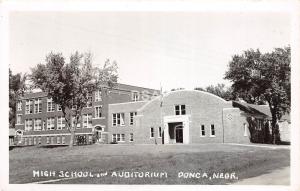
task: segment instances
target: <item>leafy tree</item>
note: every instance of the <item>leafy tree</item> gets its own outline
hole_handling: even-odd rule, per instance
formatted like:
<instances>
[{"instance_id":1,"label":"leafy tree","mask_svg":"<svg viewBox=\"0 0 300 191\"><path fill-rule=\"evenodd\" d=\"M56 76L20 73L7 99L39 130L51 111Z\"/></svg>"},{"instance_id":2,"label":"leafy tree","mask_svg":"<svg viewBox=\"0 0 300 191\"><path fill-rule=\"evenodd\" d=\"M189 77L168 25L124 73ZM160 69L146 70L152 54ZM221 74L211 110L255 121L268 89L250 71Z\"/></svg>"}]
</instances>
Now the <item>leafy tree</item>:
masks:
<instances>
[{"instance_id":1,"label":"leafy tree","mask_svg":"<svg viewBox=\"0 0 300 191\"><path fill-rule=\"evenodd\" d=\"M217 84L216 86L212 85L209 86L204 89L204 88L199 87L193 88L196 90L205 91L211 93L224 99L227 100L227 101L232 99L231 88L227 88L226 89L225 84Z\"/></svg>"},{"instance_id":2,"label":"leafy tree","mask_svg":"<svg viewBox=\"0 0 300 191\"><path fill-rule=\"evenodd\" d=\"M27 88L26 87L26 82L27 76L26 74L22 75L21 73L13 74L12 73L12 72L9 68L9 126L10 128L14 128L15 127L16 109L16 105L19 98L23 95Z\"/></svg>"},{"instance_id":3,"label":"leafy tree","mask_svg":"<svg viewBox=\"0 0 300 191\"><path fill-rule=\"evenodd\" d=\"M108 59L102 68L92 66L92 57L91 53L87 53L83 54L76 52L70 56L69 63L66 63L65 59L61 53L52 53L52 52L46 56L46 64L39 64L35 67L31 69L31 80L36 89L38 88L47 93L54 103L60 105L65 119L67 128L71 135L69 147L72 147L74 142L76 127L80 120L82 109L88 104L88 97L92 95L93 92L104 86L111 88L116 84L118 76L117 73L117 66L116 62L111 63ZM72 116L75 116L74 126L72 123Z\"/></svg>"},{"instance_id":4,"label":"leafy tree","mask_svg":"<svg viewBox=\"0 0 300 191\"><path fill-rule=\"evenodd\" d=\"M291 53L290 46L282 48L277 48L272 52L263 54L258 50L255 51L251 49L246 51L241 55L234 55L229 64L229 68L225 75L225 79L229 79L233 82L232 87L233 95L243 99L247 102L257 104L268 103L272 116L272 140L273 144L280 142L280 137L277 122L285 112L290 112L291 94L290 75L291 69L290 65L291 57Z\"/></svg>"},{"instance_id":5,"label":"leafy tree","mask_svg":"<svg viewBox=\"0 0 300 191\"><path fill-rule=\"evenodd\" d=\"M184 88L172 88L171 91L173 91L184 90Z\"/></svg>"},{"instance_id":6,"label":"leafy tree","mask_svg":"<svg viewBox=\"0 0 300 191\"><path fill-rule=\"evenodd\" d=\"M201 87L197 87L193 89L195 90L202 91L207 91L203 88Z\"/></svg>"}]
</instances>

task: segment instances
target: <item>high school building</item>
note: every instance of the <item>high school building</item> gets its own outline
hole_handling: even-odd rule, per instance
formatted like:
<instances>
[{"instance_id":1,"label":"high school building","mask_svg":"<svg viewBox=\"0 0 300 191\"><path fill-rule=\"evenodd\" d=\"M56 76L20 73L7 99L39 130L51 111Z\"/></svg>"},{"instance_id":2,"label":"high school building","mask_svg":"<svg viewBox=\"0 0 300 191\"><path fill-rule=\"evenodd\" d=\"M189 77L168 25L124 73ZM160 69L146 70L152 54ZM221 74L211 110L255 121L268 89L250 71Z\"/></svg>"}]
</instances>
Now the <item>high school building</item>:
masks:
<instances>
[{"instance_id":1,"label":"high school building","mask_svg":"<svg viewBox=\"0 0 300 191\"><path fill-rule=\"evenodd\" d=\"M52 102L51 98L48 98L46 93L42 92L35 93L30 93L25 95L17 104L16 125L15 124L16 136L16 145L39 145L68 144L70 139L70 133L66 126L64 117L60 107ZM81 143L85 144L92 143L96 138L96 142L103 143L108 143L110 134L108 131L108 118L110 118L108 111L109 105L114 103L135 102L142 100L148 100L155 96L159 95L159 91L157 90L133 86L122 84L118 84L117 86L111 89L107 88L102 88L95 92L90 96L90 100L82 111L82 116L79 124L77 124L76 131L76 137L77 143Z\"/></svg>"},{"instance_id":2,"label":"high school building","mask_svg":"<svg viewBox=\"0 0 300 191\"><path fill-rule=\"evenodd\" d=\"M179 143L186 144L209 143L249 143L253 138L253 129L260 134L265 131L264 124L269 120L268 116L253 107L238 102L226 101L219 97L206 92L194 90L180 90L162 94L157 90L120 84L112 89L103 88L95 92L91 96L86 108L83 109L81 121L76 128L76 136L77 144L87 144L95 142L102 143L135 144L174 144ZM59 106L54 104L44 92L26 94L19 102L17 106L17 120L16 128L18 145L50 145L69 144L70 134L66 127L65 121Z\"/></svg>"}]
</instances>

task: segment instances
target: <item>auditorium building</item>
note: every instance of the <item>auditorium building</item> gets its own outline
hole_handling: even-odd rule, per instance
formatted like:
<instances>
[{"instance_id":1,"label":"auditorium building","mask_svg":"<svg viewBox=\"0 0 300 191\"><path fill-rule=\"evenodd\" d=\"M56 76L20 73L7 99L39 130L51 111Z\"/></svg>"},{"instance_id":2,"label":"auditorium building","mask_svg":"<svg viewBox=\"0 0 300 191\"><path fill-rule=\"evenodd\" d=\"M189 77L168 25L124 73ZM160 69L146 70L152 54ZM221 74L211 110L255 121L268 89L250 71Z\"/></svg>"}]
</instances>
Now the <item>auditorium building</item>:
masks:
<instances>
[{"instance_id":1,"label":"auditorium building","mask_svg":"<svg viewBox=\"0 0 300 191\"><path fill-rule=\"evenodd\" d=\"M259 121L263 124L268 118L257 110L254 114L242 109L244 107L238 107L231 101L226 101L219 97L206 92L195 90L183 90L173 91L162 94L157 90L133 86L123 84L119 84L112 89L102 88L95 92L91 96L86 108L83 109L80 123L76 126L76 144L90 144L94 143L103 144L190 144L213 143L250 143L249 118L253 120ZM26 94L17 104L17 116L15 128L17 137L16 144L21 146L34 145L64 145L69 143L70 133L66 127L65 121L60 107L54 104L50 98L43 92Z\"/></svg>"}]
</instances>

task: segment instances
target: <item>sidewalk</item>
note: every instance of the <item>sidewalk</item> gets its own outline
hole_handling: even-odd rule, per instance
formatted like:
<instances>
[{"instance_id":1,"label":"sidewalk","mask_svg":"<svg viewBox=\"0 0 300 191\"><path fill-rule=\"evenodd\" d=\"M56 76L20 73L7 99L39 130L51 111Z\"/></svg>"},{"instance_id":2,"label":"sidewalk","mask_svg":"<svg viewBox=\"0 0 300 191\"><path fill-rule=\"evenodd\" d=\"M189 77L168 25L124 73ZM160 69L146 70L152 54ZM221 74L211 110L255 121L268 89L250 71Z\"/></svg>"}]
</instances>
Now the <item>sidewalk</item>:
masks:
<instances>
[{"instance_id":1,"label":"sidewalk","mask_svg":"<svg viewBox=\"0 0 300 191\"><path fill-rule=\"evenodd\" d=\"M232 145L242 146L251 147L258 147L262 148L277 149L290 149L290 145L280 145L264 144L253 143L247 144L231 143L225 143L223 144Z\"/></svg>"},{"instance_id":2,"label":"sidewalk","mask_svg":"<svg viewBox=\"0 0 300 191\"><path fill-rule=\"evenodd\" d=\"M275 170L270 173L261 175L256 177L245 179L233 184L234 185L290 185L290 167L286 167L279 169Z\"/></svg>"}]
</instances>

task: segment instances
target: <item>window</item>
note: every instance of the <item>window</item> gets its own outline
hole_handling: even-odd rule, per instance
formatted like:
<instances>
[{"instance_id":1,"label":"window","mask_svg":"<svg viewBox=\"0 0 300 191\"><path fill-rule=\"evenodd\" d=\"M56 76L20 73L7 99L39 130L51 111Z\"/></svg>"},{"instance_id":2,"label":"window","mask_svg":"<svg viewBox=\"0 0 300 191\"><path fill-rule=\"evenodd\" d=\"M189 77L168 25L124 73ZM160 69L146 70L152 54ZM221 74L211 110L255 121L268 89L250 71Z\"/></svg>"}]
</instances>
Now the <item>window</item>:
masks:
<instances>
[{"instance_id":1,"label":"window","mask_svg":"<svg viewBox=\"0 0 300 191\"><path fill-rule=\"evenodd\" d=\"M54 130L55 126L54 119L54 117L50 117L52 118L47 118L47 130Z\"/></svg>"},{"instance_id":2,"label":"window","mask_svg":"<svg viewBox=\"0 0 300 191\"><path fill-rule=\"evenodd\" d=\"M55 110L55 105L53 101L52 102L52 98L48 98L47 101L47 112L54 112Z\"/></svg>"},{"instance_id":3,"label":"window","mask_svg":"<svg viewBox=\"0 0 300 191\"><path fill-rule=\"evenodd\" d=\"M112 137L112 142L124 142L125 140L125 134L113 134Z\"/></svg>"},{"instance_id":4,"label":"window","mask_svg":"<svg viewBox=\"0 0 300 191\"><path fill-rule=\"evenodd\" d=\"M128 141L133 142L133 133L130 133L130 140Z\"/></svg>"},{"instance_id":5,"label":"window","mask_svg":"<svg viewBox=\"0 0 300 191\"><path fill-rule=\"evenodd\" d=\"M133 91L132 94L132 101L136 102L137 101L139 100L139 92Z\"/></svg>"},{"instance_id":6,"label":"window","mask_svg":"<svg viewBox=\"0 0 300 191\"><path fill-rule=\"evenodd\" d=\"M83 128L92 128L92 114L84 114L83 117Z\"/></svg>"},{"instance_id":7,"label":"window","mask_svg":"<svg viewBox=\"0 0 300 191\"><path fill-rule=\"evenodd\" d=\"M124 113L116 113L112 114L113 116L113 121L112 119L113 124L111 125L115 126L120 125L120 126L124 126L125 125L124 118Z\"/></svg>"},{"instance_id":8,"label":"window","mask_svg":"<svg viewBox=\"0 0 300 191\"><path fill-rule=\"evenodd\" d=\"M92 107L92 96L88 96L87 99L87 106L85 107Z\"/></svg>"},{"instance_id":9,"label":"window","mask_svg":"<svg viewBox=\"0 0 300 191\"><path fill-rule=\"evenodd\" d=\"M49 144L50 142L50 137L46 137L46 143Z\"/></svg>"},{"instance_id":10,"label":"window","mask_svg":"<svg viewBox=\"0 0 300 191\"><path fill-rule=\"evenodd\" d=\"M210 136L213 137L215 137L215 129L214 124L211 124L211 132Z\"/></svg>"},{"instance_id":11,"label":"window","mask_svg":"<svg viewBox=\"0 0 300 191\"><path fill-rule=\"evenodd\" d=\"M17 114L17 120L16 124L21 124L22 120L22 115L21 114Z\"/></svg>"},{"instance_id":12,"label":"window","mask_svg":"<svg viewBox=\"0 0 300 191\"><path fill-rule=\"evenodd\" d=\"M73 114L71 121L72 127L75 127L76 120L76 116L74 115ZM78 122L76 127L79 128L81 127L81 119L79 116Z\"/></svg>"},{"instance_id":13,"label":"window","mask_svg":"<svg viewBox=\"0 0 300 191\"><path fill-rule=\"evenodd\" d=\"M133 125L134 123L134 116L138 115L137 114L137 112L130 112L130 125Z\"/></svg>"},{"instance_id":14,"label":"window","mask_svg":"<svg viewBox=\"0 0 300 191\"><path fill-rule=\"evenodd\" d=\"M33 144L36 145L37 144L36 139L36 137L34 137L33 140Z\"/></svg>"},{"instance_id":15,"label":"window","mask_svg":"<svg viewBox=\"0 0 300 191\"><path fill-rule=\"evenodd\" d=\"M93 136L91 135L89 135L88 138L89 143L91 144L93 141Z\"/></svg>"},{"instance_id":16,"label":"window","mask_svg":"<svg viewBox=\"0 0 300 191\"><path fill-rule=\"evenodd\" d=\"M35 119L34 124L34 130L37 131L41 131L42 127L42 123L41 119Z\"/></svg>"},{"instance_id":17,"label":"window","mask_svg":"<svg viewBox=\"0 0 300 191\"><path fill-rule=\"evenodd\" d=\"M113 134L112 137L112 142L117 142L116 135L117 134Z\"/></svg>"},{"instance_id":18,"label":"window","mask_svg":"<svg viewBox=\"0 0 300 191\"><path fill-rule=\"evenodd\" d=\"M175 105L175 115L185 115L186 114L186 110L185 105Z\"/></svg>"},{"instance_id":19,"label":"window","mask_svg":"<svg viewBox=\"0 0 300 191\"><path fill-rule=\"evenodd\" d=\"M22 109L22 101L18 101L17 104L17 111L21 111Z\"/></svg>"},{"instance_id":20,"label":"window","mask_svg":"<svg viewBox=\"0 0 300 191\"><path fill-rule=\"evenodd\" d=\"M33 126L32 119L26 119L25 122L25 131L31 131Z\"/></svg>"},{"instance_id":21,"label":"window","mask_svg":"<svg viewBox=\"0 0 300 191\"><path fill-rule=\"evenodd\" d=\"M54 138L56 138L52 136L51 139L51 144L54 144Z\"/></svg>"},{"instance_id":22,"label":"window","mask_svg":"<svg viewBox=\"0 0 300 191\"><path fill-rule=\"evenodd\" d=\"M101 118L102 116L102 106L96 106L95 109L95 118Z\"/></svg>"},{"instance_id":23,"label":"window","mask_svg":"<svg viewBox=\"0 0 300 191\"><path fill-rule=\"evenodd\" d=\"M32 138L30 136L28 139L29 144L28 142L28 145L32 145Z\"/></svg>"},{"instance_id":24,"label":"window","mask_svg":"<svg viewBox=\"0 0 300 191\"><path fill-rule=\"evenodd\" d=\"M201 125L200 134L201 137L204 137L205 135L205 126L203 125Z\"/></svg>"},{"instance_id":25,"label":"window","mask_svg":"<svg viewBox=\"0 0 300 191\"><path fill-rule=\"evenodd\" d=\"M95 93L95 102L102 101L102 94L101 90L97 90Z\"/></svg>"},{"instance_id":26,"label":"window","mask_svg":"<svg viewBox=\"0 0 300 191\"><path fill-rule=\"evenodd\" d=\"M150 138L154 138L154 128L152 126L150 129Z\"/></svg>"},{"instance_id":27,"label":"window","mask_svg":"<svg viewBox=\"0 0 300 191\"><path fill-rule=\"evenodd\" d=\"M120 141L123 142L125 141L125 134L121 134L121 136Z\"/></svg>"},{"instance_id":28,"label":"window","mask_svg":"<svg viewBox=\"0 0 300 191\"><path fill-rule=\"evenodd\" d=\"M160 126L158 129L158 137L161 138L162 136L162 128Z\"/></svg>"},{"instance_id":29,"label":"window","mask_svg":"<svg viewBox=\"0 0 300 191\"><path fill-rule=\"evenodd\" d=\"M61 137L58 136L57 139L57 144L60 144L61 142Z\"/></svg>"},{"instance_id":30,"label":"window","mask_svg":"<svg viewBox=\"0 0 300 191\"><path fill-rule=\"evenodd\" d=\"M25 110L25 114L32 114L33 112L33 101L31 100L26 100Z\"/></svg>"},{"instance_id":31,"label":"window","mask_svg":"<svg viewBox=\"0 0 300 191\"><path fill-rule=\"evenodd\" d=\"M62 144L65 144L65 136L62 136Z\"/></svg>"},{"instance_id":32,"label":"window","mask_svg":"<svg viewBox=\"0 0 300 191\"><path fill-rule=\"evenodd\" d=\"M65 128L65 118L62 116L58 117L57 118L57 129L60 130Z\"/></svg>"},{"instance_id":33,"label":"window","mask_svg":"<svg viewBox=\"0 0 300 191\"><path fill-rule=\"evenodd\" d=\"M62 111L62 109L61 105L57 105L57 111Z\"/></svg>"},{"instance_id":34,"label":"window","mask_svg":"<svg viewBox=\"0 0 300 191\"><path fill-rule=\"evenodd\" d=\"M41 137L38 137L38 144L41 144Z\"/></svg>"},{"instance_id":35,"label":"window","mask_svg":"<svg viewBox=\"0 0 300 191\"><path fill-rule=\"evenodd\" d=\"M35 99L34 104L34 113L41 113L42 111L42 101L39 97L39 99Z\"/></svg>"},{"instance_id":36,"label":"window","mask_svg":"<svg viewBox=\"0 0 300 191\"><path fill-rule=\"evenodd\" d=\"M247 131L247 125L248 124L244 123L244 136L248 136Z\"/></svg>"},{"instance_id":37,"label":"window","mask_svg":"<svg viewBox=\"0 0 300 191\"><path fill-rule=\"evenodd\" d=\"M25 136L24 140L24 144L27 145L27 138Z\"/></svg>"}]
</instances>

